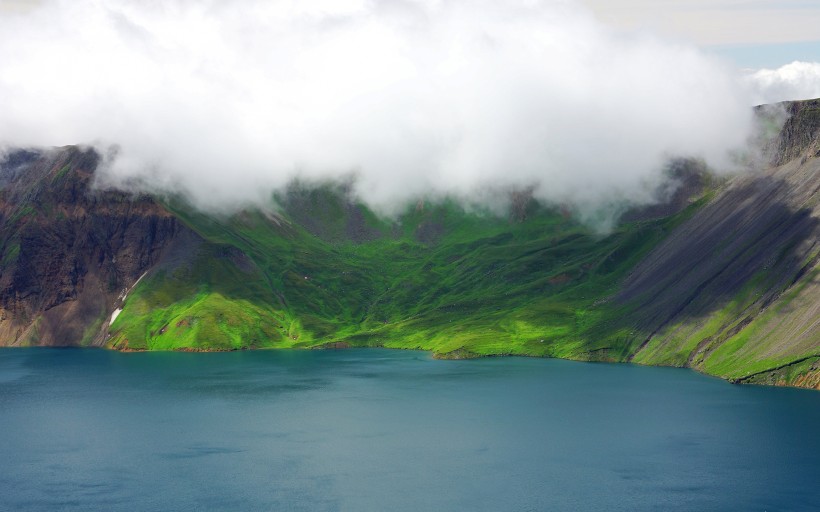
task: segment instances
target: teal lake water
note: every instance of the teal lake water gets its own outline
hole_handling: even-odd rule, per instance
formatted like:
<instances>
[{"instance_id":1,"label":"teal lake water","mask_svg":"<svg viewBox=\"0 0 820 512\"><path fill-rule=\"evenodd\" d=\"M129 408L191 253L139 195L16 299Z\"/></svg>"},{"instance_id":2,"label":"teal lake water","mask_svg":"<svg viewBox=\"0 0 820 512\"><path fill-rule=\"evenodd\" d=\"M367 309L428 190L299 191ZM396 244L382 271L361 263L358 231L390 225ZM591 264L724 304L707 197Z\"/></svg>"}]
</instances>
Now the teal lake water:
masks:
<instances>
[{"instance_id":1,"label":"teal lake water","mask_svg":"<svg viewBox=\"0 0 820 512\"><path fill-rule=\"evenodd\" d=\"M804 390L736 386L686 370L520 358L438 362L421 352L380 350L282 351L195 354L181 353L120 353L98 350L0 349L0 510L49 511L219 510L370 511L709 510L820 510L820 393Z\"/></svg>"}]
</instances>

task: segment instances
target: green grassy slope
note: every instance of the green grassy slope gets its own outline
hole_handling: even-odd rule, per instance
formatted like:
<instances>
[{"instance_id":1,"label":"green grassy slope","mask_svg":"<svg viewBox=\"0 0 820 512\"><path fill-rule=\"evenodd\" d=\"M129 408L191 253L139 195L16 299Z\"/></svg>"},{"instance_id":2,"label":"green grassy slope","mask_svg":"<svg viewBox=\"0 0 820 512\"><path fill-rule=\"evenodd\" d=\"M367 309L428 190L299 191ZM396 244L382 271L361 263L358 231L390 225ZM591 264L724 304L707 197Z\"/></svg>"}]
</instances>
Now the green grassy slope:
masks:
<instances>
[{"instance_id":1,"label":"green grassy slope","mask_svg":"<svg viewBox=\"0 0 820 512\"><path fill-rule=\"evenodd\" d=\"M226 350L254 348L369 346L431 350L439 357L519 355L686 366L737 381L814 386L817 364L817 250L804 261L785 264L795 248L761 247L756 234L773 231L742 211L737 221L724 216L727 198L709 191L674 215L622 223L609 235L599 236L560 211L533 203L509 218L467 210L452 200L410 208L396 220L383 220L330 185L291 191L280 214L252 209L230 217L209 216L178 203L167 207L204 240L172 264L160 264L132 289L110 330L109 347L127 350ZM816 223L801 212L790 212L778 203L773 222L785 219L805 228L784 239L797 244ZM686 282L661 278L680 266L680 255L695 269L715 266L690 287ZM651 274L646 265L660 273L651 286L638 282L635 298L622 298L629 284ZM716 216L737 227L747 224L757 230L751 235L714 225ZM737 249L731 244L745 236L749 248ZM697 232L708 228L714 240ZM681 268L681 277L698 272ZM762 203L752 200L752 212ZM676 313L664 321L667 309ZM762 260L772 268L759 267Z\"/></svg>"},{"instance_id":2,"label":"green grassy slope","mask_svg":"<svg viewBox=\"0 0 820 512\"><path fill-rule=\"evenodd\" d=\"M109 333L108 346L121 349L219 350L269 347L374 346L431 350L439 357L469 357L487 355L525 355L691 367L738 382L796 385L820 388L820 149L816 101L791 103L792 115L780 134L776 165L762 172L717 183L686 162L682 168L680 193L668 203L632 213L607 236L597 235L562 212L513 193L510 215L503 217L463 207L456 201L421 202L395 219L383 219L356 202L346 184L295 184L275 198L282 210L252 210L228 217L209 216L177 202L166 207L203 240L180 263L158 265L131 291ZM693 170L698 179L686 181Z\"/></svg>"},{"instance_id":3,"label":"green grassy slope","mask_svg":"<svg viewBox=\"0 0 820 512\"><path fill-rule=\"evenodd\" d=\"M621 277L698 204L669 219L629 222L603 238L554 210L533 206L525 223L463 210L458 204L446 201L423 208L411 208L395 222L382 221L359 205L352 211L342 197L325 190L300 198L301 211L280 217L255 210L228 218L209 217L178 205L171 209L207 241L187 263L174 269L161 269L142 280L128 296L123 310L111 327L110 346L125 349L224 349L270 347L305 347L329 344L427 349L443 355L527 354L588 359L624 359L626 336L609 328L620 311L605 299L614 293ZM356 218L358 229L374 236L359 243L346 239L351 215ZM291 222L305 208L315 214L311 222ZM322 225L322 233L310 233L302 225Z\"/></svg>"}]
</instances>

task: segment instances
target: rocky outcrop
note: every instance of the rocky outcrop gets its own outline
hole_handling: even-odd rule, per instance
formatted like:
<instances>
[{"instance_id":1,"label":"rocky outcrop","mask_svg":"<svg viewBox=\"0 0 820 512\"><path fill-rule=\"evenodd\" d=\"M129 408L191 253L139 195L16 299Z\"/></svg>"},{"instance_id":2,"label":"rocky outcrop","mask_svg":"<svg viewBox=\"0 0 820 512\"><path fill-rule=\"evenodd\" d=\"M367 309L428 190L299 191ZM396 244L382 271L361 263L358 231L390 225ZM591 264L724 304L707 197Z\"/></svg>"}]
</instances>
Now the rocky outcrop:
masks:
<instances>
[{"instance_id":1,"label":"rocky outcrop","mask_svg":"<svg viewBox=\"0 0 820 512\"><path fill-rule=\"evenodd\" d=\"M104 330L118 300L148 270L159 261L165 247L186 228L166 209L148 196L135 196L124 192L94 190L93 181L99 157L92 149L69 147L60 149L16 151L6 156L0 169L0 317L0 345L98 345L104 341Z\"/></svg>"},{"instance_id":2,"label":"rocky outcrop","mask_svg":"<svg viewBox=\"0 0 820 512\"><path fill-rule=\"evenodd\" d=\"M820 354L820 152L820 100L788 103L784 106L790 114L774 144L774 161L780 164L754 174L736 177L720 190L717 197L680 226L635 267L616 298L635 313L627 320L640 335L630 357L642 363L687 365L742 382L780 382L777 369ZM788 382L815 386L817 379L794 376ZM757 375L745 373L747 368L759 368ZM816 368L806 368L805 372L816 373Z\"/></svg>"},{"instance_id":3,"label":"rocky outcrop","mask_svg":"<svg viewBox=\"0 0 820 512\"><path fill-rule=\"evenodd\" d=\"M376 227L371 225L362 205L358 203L353 195L352 184L347 182L335 183L331 182L306 184L295 180L279 198L281 206L288 217L308 232L324 241L332 243L362 243L380 238L384 235Z\"/></svg>"},{"instance_id":4,"label":"rocky outcrop","mask_svg":"<svg viewBox=\"0 0 820 512\"><path fill-rule=\"evenodd\" d=\"M788 117L785 122L776 143L773 158L773 164L777 166L799 158L803 162L812 157L820 157L820 98L811 100L787 102L780 104Z\"/></svg>"}]
</instances>

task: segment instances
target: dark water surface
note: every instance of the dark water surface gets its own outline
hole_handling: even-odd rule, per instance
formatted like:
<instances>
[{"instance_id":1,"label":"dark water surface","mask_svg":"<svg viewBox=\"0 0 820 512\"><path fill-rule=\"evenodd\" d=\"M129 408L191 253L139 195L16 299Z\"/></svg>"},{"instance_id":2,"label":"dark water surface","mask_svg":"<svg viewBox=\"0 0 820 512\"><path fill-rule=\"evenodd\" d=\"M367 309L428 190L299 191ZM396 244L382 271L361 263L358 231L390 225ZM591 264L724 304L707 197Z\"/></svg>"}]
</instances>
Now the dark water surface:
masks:
<instances>
[{"instance_id":1,"label":"dark water surface","mask_svg":"<svg viewBox=\"0 0 820 512\"><path fill-rule=\"evenodd\" d=\"M425 353L387 350L285 351L197 354L163 353L125 354L98 350L0 349L0 510L306 510L383 511L672 510L820 510L820 393L802 390L735 386L685 370L519 358L435 362Z\"/></svg>"}]
</instances>

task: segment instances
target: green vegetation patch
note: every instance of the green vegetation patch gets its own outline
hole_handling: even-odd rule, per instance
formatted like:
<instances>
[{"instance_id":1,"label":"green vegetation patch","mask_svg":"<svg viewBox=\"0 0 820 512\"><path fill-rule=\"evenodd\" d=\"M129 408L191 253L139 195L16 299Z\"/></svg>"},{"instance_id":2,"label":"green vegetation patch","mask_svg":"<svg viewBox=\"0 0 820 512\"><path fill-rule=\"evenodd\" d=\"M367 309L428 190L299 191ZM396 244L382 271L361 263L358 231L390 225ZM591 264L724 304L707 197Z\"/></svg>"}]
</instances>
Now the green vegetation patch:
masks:
<instances>
[{"instance_id":1,"label":"green vegetation patch","mask_svg":"<svg viewBox=\"0 0 820 512\"><path fill-rule=\"evenodd\" d=\"M231 217L206 216L178 203L168 206L208 242L187 266L155 272L132 291L112 328L111 346L124 349L175 350L233 349L271 347L370 346L431 350L436 354L532 355L594 360L623 360L632 340L614 322L622 312L607 301L629 269L691 211L667 219L625 223L608 236L598 235L556 210L531 204L525 222L517 222L486 212L470 210L451 200L415 205L394 221L380 219L362 205L350 206L326 191L302 191L288 204L300 221L282 212L247 211ZM314 208L322 200L331 203L325 208ZM359 230L346 238L341 234L354 228Z\"/></svg>"},{"instance_id":2,"label":"green vegetation patch","mask_svg":"<svg viewBox=\"0 0 820 512\"><path fill-rule=\"evenodd\" d=\"M226 350L294 345L288 334L289 321L286 314L273 307L275 299L260 272L253 268L240 268L236 262L236 253L222 246L208 245L200 250L191 265L183 265L173 269L160 269L140 282L127 296L123 309L112 325L109 345L116 348L134 350Z\"/></svg>"}]
</instances>

